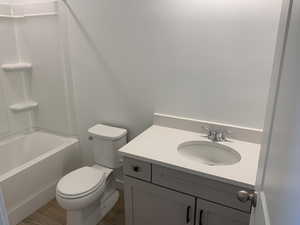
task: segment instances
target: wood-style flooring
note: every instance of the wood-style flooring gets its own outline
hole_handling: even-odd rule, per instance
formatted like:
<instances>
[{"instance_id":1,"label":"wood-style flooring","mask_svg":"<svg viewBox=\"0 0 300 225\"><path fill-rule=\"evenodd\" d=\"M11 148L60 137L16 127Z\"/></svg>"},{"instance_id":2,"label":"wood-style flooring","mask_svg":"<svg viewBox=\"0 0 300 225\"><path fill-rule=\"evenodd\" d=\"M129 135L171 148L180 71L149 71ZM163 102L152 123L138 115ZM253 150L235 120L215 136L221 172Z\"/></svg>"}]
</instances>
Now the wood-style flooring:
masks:
<instances>
[{"instance_id":1,"label":"wood-style flooring","mask_svg":"<svg viewBox=\"0 0 300 225\"><path fill-rule=\"evenodd\" d=\"M66 211L58 205L58 204L55 199L51 201L48 204L43 207L39 209L34 213L25 219L20 223L17 225L66 225ZM114 207L103 219L98 225L123 225L125 224L124 219L124 202L123 195L121 195L119 200Z\"/></svg>"}]
</instances>

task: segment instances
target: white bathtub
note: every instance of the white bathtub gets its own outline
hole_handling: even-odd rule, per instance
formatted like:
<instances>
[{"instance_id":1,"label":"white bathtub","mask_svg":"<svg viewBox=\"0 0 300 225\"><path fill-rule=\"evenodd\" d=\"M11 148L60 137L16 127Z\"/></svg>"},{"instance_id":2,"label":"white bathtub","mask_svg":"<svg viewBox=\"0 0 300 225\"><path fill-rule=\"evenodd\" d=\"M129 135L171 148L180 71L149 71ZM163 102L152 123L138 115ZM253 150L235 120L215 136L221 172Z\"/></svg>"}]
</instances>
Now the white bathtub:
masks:
<instances>
[{"instance_id":1,"label":"white bathtub","mask_svg":"<svg viewBox=\"0 0 300 225\"><path fill-rule=\"evenodd\" d=\"M4 141L0 141L0 183L4 196L9 218L11 225L16 224L55 197L55 186L58 180L66 173L80 166L79 147L79 143L77 139L73 138L63 137L44 132L39 131L29 134L20 136Z\"/></svg>"}]
</instances>

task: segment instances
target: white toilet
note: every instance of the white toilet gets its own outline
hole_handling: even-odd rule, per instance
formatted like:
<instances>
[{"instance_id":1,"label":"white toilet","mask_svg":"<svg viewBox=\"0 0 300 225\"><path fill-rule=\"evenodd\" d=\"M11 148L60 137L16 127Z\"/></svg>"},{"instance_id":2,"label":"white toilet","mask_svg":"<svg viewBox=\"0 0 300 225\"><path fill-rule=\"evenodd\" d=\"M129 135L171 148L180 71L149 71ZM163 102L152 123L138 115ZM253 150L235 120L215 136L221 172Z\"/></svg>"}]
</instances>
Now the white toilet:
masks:
<instances>
[{"instance_id":1,"label":"white toilet","mask_svg":"<svg viewBox=\"0 0 300 225\"><path fill-rule=\"evenodd\" d=\"M82 167L64 176L58 183L56 189L56 198L61 207L67 210L67 225L95 225L110 211L117 201L119 197L119 193L116 189L114 183L114 171L121 166L120 158L119 158L117 150L127 143L127 130L119 128L98 124L88 130L89 133L93 142L93 149L95 165L91 167Z\"/></svg>"}]
</instances>

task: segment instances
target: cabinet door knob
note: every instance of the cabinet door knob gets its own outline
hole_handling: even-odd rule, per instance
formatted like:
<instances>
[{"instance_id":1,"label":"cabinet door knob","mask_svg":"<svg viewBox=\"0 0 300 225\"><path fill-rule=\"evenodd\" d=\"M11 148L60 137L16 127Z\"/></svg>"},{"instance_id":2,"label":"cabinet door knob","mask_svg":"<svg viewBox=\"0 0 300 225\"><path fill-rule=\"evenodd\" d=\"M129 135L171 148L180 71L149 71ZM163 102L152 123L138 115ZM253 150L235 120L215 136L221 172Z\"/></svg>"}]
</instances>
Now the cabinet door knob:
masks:
<instances>
[{"instance_id":1,"label":"cabinet door knob","mask_svg":"<svg viewBox=\"0 0 300 225\"><path fill-rule=\"evenodd\" d=\"M137 166L133 166L133 171L138 172L140 171L140 168Z\"/></svg>"},{"instance_id":2,"label":"cabinet door knob","mask_svg":"<svg viewBox=\"0 0 300 225\"><path fill-rule=\"evenodd\" d=\"M257 196L256 192L250 192L243 190L242 190L238 192L237 195L238 200L244 203L248 202L249 201L250 201L252 206L256 207L257 201Z\"/></svg>"}]
</instances>

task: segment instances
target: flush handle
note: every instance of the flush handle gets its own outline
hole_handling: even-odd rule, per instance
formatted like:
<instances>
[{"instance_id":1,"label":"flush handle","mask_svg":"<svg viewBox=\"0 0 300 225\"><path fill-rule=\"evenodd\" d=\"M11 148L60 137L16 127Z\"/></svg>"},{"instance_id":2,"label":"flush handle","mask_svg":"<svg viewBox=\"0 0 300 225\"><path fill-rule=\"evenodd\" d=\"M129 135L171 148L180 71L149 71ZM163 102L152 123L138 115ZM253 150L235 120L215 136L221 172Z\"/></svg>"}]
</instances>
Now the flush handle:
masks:
<instances>
[{"instance_id":1,"label":"flush handle","mask_svg":"<svg viewBox=\"0 0 300 225\"><path fill-rule=\"evenodd\" d=\"M245 203L249 201L250 201L252 206L255 207L256 207L257 203L257 193L255 192L251 192L243 190L242 190L238 192L237 197L239 201Z\"/></svg>"}]
</instances>

